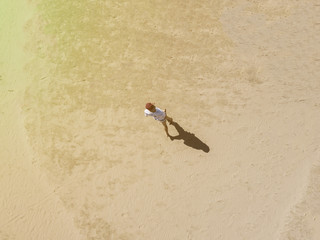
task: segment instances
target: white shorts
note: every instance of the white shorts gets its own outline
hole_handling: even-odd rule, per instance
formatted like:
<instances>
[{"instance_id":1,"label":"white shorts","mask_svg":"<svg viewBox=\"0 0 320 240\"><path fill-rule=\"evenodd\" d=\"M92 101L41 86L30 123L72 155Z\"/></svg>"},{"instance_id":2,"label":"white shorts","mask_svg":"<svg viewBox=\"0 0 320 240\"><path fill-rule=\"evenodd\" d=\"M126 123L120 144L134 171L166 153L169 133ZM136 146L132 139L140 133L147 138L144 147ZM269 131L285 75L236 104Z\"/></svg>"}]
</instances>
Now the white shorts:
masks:
<instances>
[{"instance_id":1,"label":"white shorts","mask_svg":"<svg viewBox=\"0 0 320 240\"><path fill-rule=\"evenodd\" d=\"M155 119L161 122L165 122L166 120L166 115L164 118L160 120L159 119Z\"/></svg>"},{"instance_id":2,"label":"white shorts","mask_svg":"<svg viewBox=\"0 0 320 240\"><path fill-rule=\"evenodd\" d=\"M166 121L166 118L165 118L161 120L157 120L161 122L162 122L162 123Z\"/></svg>"}]
</instances>

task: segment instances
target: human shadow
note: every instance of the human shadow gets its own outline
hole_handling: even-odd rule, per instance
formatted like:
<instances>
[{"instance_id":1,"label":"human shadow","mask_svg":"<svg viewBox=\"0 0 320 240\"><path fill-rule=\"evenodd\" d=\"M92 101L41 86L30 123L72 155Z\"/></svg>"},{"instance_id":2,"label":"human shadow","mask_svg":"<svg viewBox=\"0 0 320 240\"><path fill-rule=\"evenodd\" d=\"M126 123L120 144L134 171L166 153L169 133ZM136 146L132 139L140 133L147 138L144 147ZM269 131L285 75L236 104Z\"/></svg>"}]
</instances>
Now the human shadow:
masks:
<instances>
[{"instance_id":1,"label":"human shadow","mask_svg":"<svg viewBox=\"0 0 320 240\"><path fill-rule=\"evenodd\" d=\"M195 134L185 131L177 122L172 122L172 124L176 129L178 131L179 135L175 136L170 136L170 139L173 140L184 140L184 144L195 149L202 150L207 153L211 150L210 149L208 145L207 145L198 138L195 135Z\"/></svg>"}]
</instances>

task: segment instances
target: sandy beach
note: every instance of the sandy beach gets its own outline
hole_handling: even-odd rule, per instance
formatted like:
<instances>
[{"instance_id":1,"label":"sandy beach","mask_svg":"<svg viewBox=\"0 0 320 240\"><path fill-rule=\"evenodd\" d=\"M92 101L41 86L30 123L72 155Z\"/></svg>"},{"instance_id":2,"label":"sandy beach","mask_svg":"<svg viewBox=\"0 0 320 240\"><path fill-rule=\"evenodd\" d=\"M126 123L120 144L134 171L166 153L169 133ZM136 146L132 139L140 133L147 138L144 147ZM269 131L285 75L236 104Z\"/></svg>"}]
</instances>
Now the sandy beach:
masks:
<instances>
[{"instance_id":1,"label":"sandy beach","mask_svg":"<svg viewBox=\"0 0 320 240\"><path fill-rule=\"evenodd\" d=\"M0 143L0 239L35 240L88 240L308 240L320 240L320 36L320 4L314 0L306 1L272 0L266 1L240 0L235 2L226 0L174 1L26 0L15 1L1 0L0 5ZM152 102L173 117L174 123L169 126L169 132L175 139L167 138L161 123L143 115L146 102Z\"/></svg>"}]
</instances>

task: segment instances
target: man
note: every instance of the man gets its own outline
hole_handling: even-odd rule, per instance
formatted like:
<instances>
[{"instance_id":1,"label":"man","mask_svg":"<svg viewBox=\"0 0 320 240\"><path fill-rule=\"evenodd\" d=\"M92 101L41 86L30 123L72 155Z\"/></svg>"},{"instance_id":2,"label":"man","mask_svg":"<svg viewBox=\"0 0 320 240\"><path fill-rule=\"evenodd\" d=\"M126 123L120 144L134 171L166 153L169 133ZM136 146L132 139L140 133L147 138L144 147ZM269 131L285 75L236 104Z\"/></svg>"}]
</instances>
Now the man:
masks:
<instances>
[{"instance_id":1,"label":"man","mask_svg":"<svg viewBox=\"0 0 320 240\"><path fill-rule=\"evenodd\" d=\"M168 116L167 116L166 112L166 108L164 111L157 107L151 103L147 103L145 107L146 108L144 112L146 117L149 116L153 116L155 120L159 121L163 124L165 131L167 135L167 137L171 137L170 136L168 132L168 128L166 122L167 121L168 121L170 125L171 123L172 125L173 119Z\"/></svg>"}]
</instances>

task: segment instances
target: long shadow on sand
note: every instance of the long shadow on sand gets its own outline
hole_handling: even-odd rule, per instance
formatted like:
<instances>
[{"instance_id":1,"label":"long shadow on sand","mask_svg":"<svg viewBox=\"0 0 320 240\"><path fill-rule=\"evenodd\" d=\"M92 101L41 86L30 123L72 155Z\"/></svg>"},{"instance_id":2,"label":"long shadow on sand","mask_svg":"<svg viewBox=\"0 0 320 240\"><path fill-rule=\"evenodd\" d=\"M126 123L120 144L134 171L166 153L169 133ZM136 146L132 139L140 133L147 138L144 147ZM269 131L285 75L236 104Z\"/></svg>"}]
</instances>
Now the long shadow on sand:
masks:
<instances>
[{"instance_id":1,"label":"long shadow on sand","mask_svg":"<svg viewBox=\"0 0 320 240\"><path fill-rule=\"evenodd\" d=\"M172 124L176 129L178 131L179 135L175 136L170 136L170 139L173 140L184 140L184 144L195 149L202 150L207 153L211 150L210 149L208 145L207 145L198 138L195 135L195 134L185 131L177 122L172 122Z\"/></svg>"}]
</instances>

